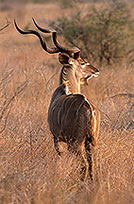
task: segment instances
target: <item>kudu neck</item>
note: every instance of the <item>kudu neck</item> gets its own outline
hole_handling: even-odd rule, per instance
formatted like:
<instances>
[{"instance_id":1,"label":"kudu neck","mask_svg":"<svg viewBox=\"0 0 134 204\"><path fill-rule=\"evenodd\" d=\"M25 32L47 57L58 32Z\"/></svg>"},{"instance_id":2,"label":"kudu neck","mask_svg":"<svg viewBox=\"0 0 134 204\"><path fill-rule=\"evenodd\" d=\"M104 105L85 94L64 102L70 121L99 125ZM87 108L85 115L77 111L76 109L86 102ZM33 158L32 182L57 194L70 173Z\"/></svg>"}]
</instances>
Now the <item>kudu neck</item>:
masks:
<instances>
[{"instance_id":1,"label":"kudu neck","mask_svg":"<svg viewBox=\"0 0 134 204\"><path fill-rule=\"evenodd\" d=\"M80 82L78 78L77 80L77 78L74 71L72 67L68 65L64 66L63 67L60 74L60 84L64 84L65 85L66 93L67 94L71 94L71 93L73 94L80 93Z\"/></svg>"}]
</instances>

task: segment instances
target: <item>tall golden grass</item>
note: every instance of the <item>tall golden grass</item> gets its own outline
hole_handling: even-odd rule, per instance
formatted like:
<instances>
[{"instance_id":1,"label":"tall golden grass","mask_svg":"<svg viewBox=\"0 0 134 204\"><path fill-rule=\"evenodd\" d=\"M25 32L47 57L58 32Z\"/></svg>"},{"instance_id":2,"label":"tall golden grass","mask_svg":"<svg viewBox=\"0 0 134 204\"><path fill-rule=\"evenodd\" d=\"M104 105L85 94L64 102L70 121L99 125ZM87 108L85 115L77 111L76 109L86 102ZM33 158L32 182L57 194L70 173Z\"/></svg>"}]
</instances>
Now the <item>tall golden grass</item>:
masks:
<instances>
[{"instance_id":1,"label":"tall golden grass","mask_svg":"<svg viewBox=\"0 0 134 204\"><path fill-rule=\"evenodd\" d=\"M124 59L118 66L114 64L109 67L104 67L100 68L100 77L91 79L87 87L82 87L82 93L96 104L100 111L101 115L101 123L99 137L95 153L95 183L91 184L88 180L85 183L81 182L79 175L80 169L80 164L76 157L69 152L65 152L61 158L59 158L54 148L53 139L47 124L47 112L53 90L58 86L60 66L57 62L57 55L49 56L41 50L38 40L34 37L30 36L25 37L18 34L11 25L7 33L6 29L0 39L0 51L1 55L0 68L0 165L0 203L23 203L48 204L52 203L61 204L84 204L88 203L95 204L134 203L134 121L134 81L133 68L129 69ZM13 11L9 14L14 17ZM29 12L25 15L34 15ZM7 13L3 13L3 18L6 14ZM44 8L37 6L42 10Z\"/></svg>"}]
</instances>

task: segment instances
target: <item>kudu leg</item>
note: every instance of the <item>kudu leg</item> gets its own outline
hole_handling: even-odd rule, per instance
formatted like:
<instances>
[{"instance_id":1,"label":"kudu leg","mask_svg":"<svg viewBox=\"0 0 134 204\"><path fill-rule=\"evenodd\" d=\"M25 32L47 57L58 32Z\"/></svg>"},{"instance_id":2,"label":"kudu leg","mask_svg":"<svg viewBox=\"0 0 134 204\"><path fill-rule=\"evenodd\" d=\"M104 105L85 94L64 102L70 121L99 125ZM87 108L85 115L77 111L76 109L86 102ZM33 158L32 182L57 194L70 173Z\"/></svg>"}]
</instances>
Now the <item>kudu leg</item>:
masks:
<instances>
[{"instance_id":1,"label":"kudu leg","mask_svg":"<svg viewBox=\"0 0 134 204\"><path fill-rule=\"evenodd\" d=\"M66 152L67 148L67 144L63 141L62 141L57 137L54 136L54 145L57 152L60 157L62 153L65 152Z\"/></svg>"},{"instance_id":2,"label":"kudu leg","mask_svg":"<svg viewBox=\"0 0 134 204\"><path fill-rule=\"evenodd\" d=\"M61 153L59 149L59 142L58 138L54 136L54 146L59 156L61 155Z\"/></svg>"},{"instance_id":3,"label":"kudu leg","mask_svg":"<svg viewBox=\"0 0 134 204\"><path fill-rule=\"evenodd\" d=\"M88 176L89 168L89 164L87 158L85 149L82 149L82 151L80 153L81 158L82 162L81 175L81 179L82 181L86 180L87 176Z\"/></svg>"},{"instance_id":4,"label":"kudu leg","mask_svg":"<svg viewBox=\"0 0 134 204\"><path fill-rule=\"evenodd\" d=\"M94 182L94 153L92 148L91 150L91 145L89 141L86 141L85 143L86 155L89 167L88 170L89 175L92 182Z\"/></svg>"},{"instance_id":5,"label":"kudu leg","mask_svg":"<svg viewBox=\"0 0 134 204\"><path fill-rule=\"evenodd\" d=\"M78 159L80 162L81 168L80 173L81 179L80 177L81 181L85 181L86 177L87 178L89 170L89 164L87 158L85 146L85 139L84 139L81 144L78 144L68 145L68 150L75 154Z\"/></svg>"}]
</instances>

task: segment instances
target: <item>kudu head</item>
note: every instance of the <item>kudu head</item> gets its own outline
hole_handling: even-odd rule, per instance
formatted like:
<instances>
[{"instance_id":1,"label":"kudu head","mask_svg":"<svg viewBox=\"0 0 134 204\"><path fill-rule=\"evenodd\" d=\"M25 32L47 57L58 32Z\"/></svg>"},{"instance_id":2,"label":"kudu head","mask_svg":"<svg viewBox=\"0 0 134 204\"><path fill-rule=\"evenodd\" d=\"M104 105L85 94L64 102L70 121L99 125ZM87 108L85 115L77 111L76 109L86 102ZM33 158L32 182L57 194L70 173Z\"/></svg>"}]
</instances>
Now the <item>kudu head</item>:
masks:
<instances>
[{"instance_id":1,"label":"kudu head","mask_svg":"<svg viewBox=\"0 0 134 204\"><path fill-rule=\"evenodd\" d=\"M23 30L18 27L15 20L14 21L15 26L19 33L24 34L32 34L36 35L39 39L42 47L47 53L51 54L58 53L59 55L59 62L63 65L63 69L65 66L66 70L66 71L64 69L64 73L68 70L66 69L70 69L72 71L75 78L78 84L87 84L88 80L92 77L97 77L99 74L99 70L93 66L89 63L84 60L80 57L80 52L79 48L75 47L71 48L66 48L61 45L60 44L57 40L57 34L55 30L54 29L50 29L48 30L43 28L39 26L33 18L33 21L35 25L41 32L46 33L51 33L52 35L53 42L55 46L54 48L49 48L46 44L45 40L44 39L39 32L38 32L34 30ZM70 74L71 76L73 75L71 74Z\"/></svg>"}]
</instances>

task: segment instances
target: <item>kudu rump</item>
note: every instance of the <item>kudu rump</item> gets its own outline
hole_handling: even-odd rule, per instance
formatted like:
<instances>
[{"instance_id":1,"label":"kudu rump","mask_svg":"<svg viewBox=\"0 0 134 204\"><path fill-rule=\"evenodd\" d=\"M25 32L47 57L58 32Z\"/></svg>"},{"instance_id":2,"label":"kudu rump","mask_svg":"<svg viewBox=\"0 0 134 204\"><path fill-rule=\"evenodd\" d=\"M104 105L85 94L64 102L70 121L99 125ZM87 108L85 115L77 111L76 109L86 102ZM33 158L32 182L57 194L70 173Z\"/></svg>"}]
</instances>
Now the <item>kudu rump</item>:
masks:
<instances>
[{"instance_id":1,"label":"kudu rump","mask_svg":"<svg viewBox=\"0 0 134 204\"><path fill-rule=\"evenodd\" d=\"M88 80L93 77L97 77L99 73L98 69L94 67L89 63L84 60L80 57L80 50L76 47L70 48L66 48L60 45L57 39L57 35L56 31L52 29L48 30L40 27L33 18L34 25L42 32L47 33L52 33L53 42L55 46L54 48L49 48L46 44L40 33L34 30L23 30L19 28L15 21L15 26L19 33L24 34L34 34L39 38L41 45L44 50L50 54L58 53L59 57L59 61L63 66L60 73L60 81L59 85L53 93L48 112L48 119L49 127L53 135L55 148L60 156L63 149L62 144L66 143L69 151L72 151L75 155L79 156L80 161L82 166L81 171L81 179L83 180L89 175L92 182L94 175L94 158L93 160L94 148L98 136L99 128L99 112L95 105L90 102L81 94L80 89L81 84L87 84Z\"/></svg>"}]
</instances>

